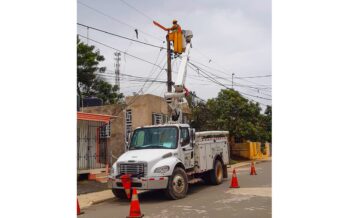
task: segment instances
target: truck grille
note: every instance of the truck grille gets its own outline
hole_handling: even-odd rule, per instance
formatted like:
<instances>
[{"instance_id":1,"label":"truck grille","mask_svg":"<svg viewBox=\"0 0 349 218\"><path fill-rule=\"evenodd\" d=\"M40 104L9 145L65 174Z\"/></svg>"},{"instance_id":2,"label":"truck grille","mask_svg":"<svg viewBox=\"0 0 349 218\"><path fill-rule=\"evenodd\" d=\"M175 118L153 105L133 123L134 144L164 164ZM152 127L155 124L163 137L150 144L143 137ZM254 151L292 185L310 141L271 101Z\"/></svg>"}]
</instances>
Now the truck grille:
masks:
<instances>
[{"instance_id":1,"label":"truck grille","mask_svg":"<svg viewBox=\"0 0 349 218\"><path fill-rule=\"evenodd\" d=\"M129 174L133 175L146 176L147 172L147 167L146 163L119 163L118 166L118 173L121 174Z\"/></svg>"}]
</instances>

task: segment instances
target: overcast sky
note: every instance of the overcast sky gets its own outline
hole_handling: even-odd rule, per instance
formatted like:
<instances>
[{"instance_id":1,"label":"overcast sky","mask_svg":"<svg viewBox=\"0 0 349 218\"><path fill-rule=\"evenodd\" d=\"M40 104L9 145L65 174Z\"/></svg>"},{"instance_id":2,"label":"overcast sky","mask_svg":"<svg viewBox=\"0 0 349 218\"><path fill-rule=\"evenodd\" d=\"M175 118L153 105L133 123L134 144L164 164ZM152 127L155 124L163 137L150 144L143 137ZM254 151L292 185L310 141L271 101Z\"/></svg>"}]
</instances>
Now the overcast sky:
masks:
<instances>
[{"instance_id":1,"label":"overcast sky","mask_svg":"<svg viewBox=\"0 0 349 218\"><path fill-rule=\"evenodd\" d=\"M163 46L161 39L165 39L166 32L153 25L151 21L153 19L165 26L170 27L173 19L177 19L182 28L192 30L194 36L192 40L193 48L190 55L191 60L211 67L210 71L218 76L227 78L219 81L231 86L231 74L234 73L236 77L260 76L271 75L271 0L193 0L189 1L181 0L127 0L128 3L144 13L144 15L129 7L120 0L78 0L77 22L125 36L136 39L133 26L139 30L139 40ZM91 41L96 40L118 49L143 58L151 62L157 62L161 66L165 64L166 56L166 51L136 43L101 33L78 26L77 33L90 38L89 44L96 45L106 60L101 64L107 67L109 73L115 70L113 50L102 46ZM245 96L263 104L271 105L271 93L271 76L262 78L249 78L241 79L235 78L236 85L247 85L251 88L234 86L238 91L267 99ZM190 91L195 91L199 97L206 99L216 97L222 87L207 80L188 68L188 74L186 85ZM121 60L121 73L145 77L152 73L151 77L155 77L159 71L150 64L122 55ZM130 95L134 92L138 92L144 82L131 82L121 78L121 91L126 95ZM145 92L163 96L166 89L166 84L154 83L149 87L145 86ZM166 72L162 72L159 76L159 80L166 80ZM173 71L177 70L179 59L173 63ZM87 7L83 3L105 14L105 16ZM250 87L256 87L263 88L258 90ZM176 72L172 77L176 78Z\"/></svg>"}]
</instances>

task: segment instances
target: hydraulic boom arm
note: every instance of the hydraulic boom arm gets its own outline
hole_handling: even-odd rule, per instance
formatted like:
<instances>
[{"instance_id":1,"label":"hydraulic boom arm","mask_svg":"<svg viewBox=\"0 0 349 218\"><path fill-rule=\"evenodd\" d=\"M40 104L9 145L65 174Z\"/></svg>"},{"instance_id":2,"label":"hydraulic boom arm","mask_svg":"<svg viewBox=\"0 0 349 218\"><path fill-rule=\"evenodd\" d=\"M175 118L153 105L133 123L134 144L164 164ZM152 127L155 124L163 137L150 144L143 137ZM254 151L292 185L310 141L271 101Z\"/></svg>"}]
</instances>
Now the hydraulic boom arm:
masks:
<instances>
[{"instance_id":1,"label":"hydraulic boom arm","mask_svg":"<svg viewBox=\"0 0 349 218\"><path fill-rule=\"evenodd\" d=\"M187 65L189 58L189 54L191 46L191 39L193 36L191 31L189 30L183 30L183 36L184 40L183 41L185 44L185 50L183 54L182 52L182 57L180 65L178 72L178 75L174 85L175 90L172 92L165 93L165 97L170 106L172 110L172 121L181 122L182 118L182 105L187 104L185 97L186 92L185 83L187 71Z\"/></svg>"}]
</instances>

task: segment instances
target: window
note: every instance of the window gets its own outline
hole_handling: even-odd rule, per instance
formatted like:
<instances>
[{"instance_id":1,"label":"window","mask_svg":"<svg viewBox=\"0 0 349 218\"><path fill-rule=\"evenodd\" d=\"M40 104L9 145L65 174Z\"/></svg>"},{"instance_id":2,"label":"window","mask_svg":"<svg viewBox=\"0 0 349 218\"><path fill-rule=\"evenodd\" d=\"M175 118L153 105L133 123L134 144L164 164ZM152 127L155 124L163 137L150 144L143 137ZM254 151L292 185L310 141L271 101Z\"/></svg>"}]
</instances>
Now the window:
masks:
<instances>
[{"instance_id":1,"label":"window","mask_svg":"<svg viewBox=\"0 0 349 218\"><path fill-rule=\"evenodd\" d=\"M109 123L104 125L100 127L100 138L109 138L111 135L111 124L109 121Z\"/></svg>"},{"instance_id":2,"label":"window","mask_svg":"<svg viewBox=\"0 0 349 218\"><path fill-rule=\"evenodd\" d=\"M144 128L136 129L132 137L130 146L130 150L137 149L173 149L177 147L177 143L178 129L175 127L152 127L148 128Z\"/></svg>"},{"instance_id":3,"label":"window","mask_svg":"<svg viewBox=\"0 0 349 218\"><path fill-rule=\"evenodd\" d=\"M163 124L163 118L162 114L152 113L152 125Z\"/></svg>"},{"instance_id":4,"label":"window","mask_svg":"<svg viewBox=\"0 0 349 218\"><path fill-rule=\"evenodd\" d=\"M125 125L125 133L126 133L125 137L127 138L128 134L132 132L132 113L131 109L127 109L129 110L126 110Z\"/></svg>"},{"instance_id":5,"label":"window","mask_svg":"<svg viewBox=\"0 0 349 218\"><path fill-rule=\"evenodd\" d=\"M188 128L180 128L181 134L182 144L180 145L184 146L190 143L190 139L189 132Z\"/></svg>"}]
</instances>

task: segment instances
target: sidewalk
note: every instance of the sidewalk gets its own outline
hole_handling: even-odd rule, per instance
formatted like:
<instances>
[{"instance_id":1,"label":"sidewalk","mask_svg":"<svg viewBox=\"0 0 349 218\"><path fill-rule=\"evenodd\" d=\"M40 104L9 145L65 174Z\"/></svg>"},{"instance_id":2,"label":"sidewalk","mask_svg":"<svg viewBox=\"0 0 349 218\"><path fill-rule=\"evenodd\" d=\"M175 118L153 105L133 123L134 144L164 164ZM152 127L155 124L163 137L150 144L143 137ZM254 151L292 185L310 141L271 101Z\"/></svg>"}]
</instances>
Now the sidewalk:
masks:
<instances>
[{"instance_id":1,"label":"sidewalk","mask_svg":"<svg viewBox=\"0 0 349 218\"><path fill-rule=\"evenodd\" d=\"M107 190L101 191L84 194L78 195L78 198L81 210L82 209L88 207L94 204L100 203L108 200L111 199L115 198L111 190L109 189ZM229 164L230 168L236 168L248 165L252 162L249 160L247 161L246 161L230 165ZM270 161L272 160L271 156L269 159L259 160L255 160L256 164L260 163L261 162ZM141 193L141 191L138 192Z\"/></svg>"},{"instance_id":2,"label":"sidewalk","mask_svg":"<svg viewBox=\"0 0 349 218\"><path fill-rule=\"evenodd\" d=\"M79 204L81 209L91 206L91 205L99 203L114 198L114 195L110 189L107 190L96 192L85 194L78 195Z\"/></svg>"}]
</instances>

